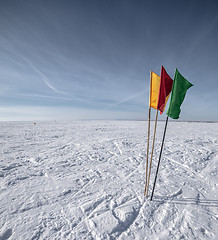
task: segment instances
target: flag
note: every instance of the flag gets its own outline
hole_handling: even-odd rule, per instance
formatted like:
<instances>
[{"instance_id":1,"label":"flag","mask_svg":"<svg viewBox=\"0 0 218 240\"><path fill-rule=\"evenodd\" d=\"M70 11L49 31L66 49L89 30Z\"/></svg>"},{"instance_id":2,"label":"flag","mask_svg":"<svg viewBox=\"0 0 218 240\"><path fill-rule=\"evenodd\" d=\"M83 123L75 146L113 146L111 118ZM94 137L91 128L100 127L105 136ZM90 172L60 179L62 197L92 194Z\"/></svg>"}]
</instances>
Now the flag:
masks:
<instances>
[{"instance_id":1,"label":"flag","mask_svg":"<svg viewBox=\"0 0 218 240\"><path fill-rule=\"evenodd\" d=\"M182 103L184 100L186 93L189 88L193 86L193 84L192 84L181 75L177 69L176 68L174 79L172 88L172 92L170 102L169 107L167 111L167 115L172 118L174 119L178 119L180 114L181 110L180 108Z\"/></svg>"},{"instance_id":2,"label":"flag","mask_svg":"<svg viewBox=\"0 0 218 240\"><path fill-rule=\"evenodd\" d=\"M170 95L170 93L172 89L173 81L169 75L167 73L164 67L162 65L161 70L161 77L160 82L159 95L157 108L160 110L160 111L162 114L165 109L166 104Z\"/></svg>"},{"instance_id":3,"label":"flag","mask_svg":"<svg viewBox=\"0 0 218 240\"><path fill-rule=\"evenodd\" d=\"M159 94L160 80L160 76L151 71L150 74L150 94L149 103L149 107L151 107L155 109L157 109L158 100Z\"/></svg>"}]
</instances>

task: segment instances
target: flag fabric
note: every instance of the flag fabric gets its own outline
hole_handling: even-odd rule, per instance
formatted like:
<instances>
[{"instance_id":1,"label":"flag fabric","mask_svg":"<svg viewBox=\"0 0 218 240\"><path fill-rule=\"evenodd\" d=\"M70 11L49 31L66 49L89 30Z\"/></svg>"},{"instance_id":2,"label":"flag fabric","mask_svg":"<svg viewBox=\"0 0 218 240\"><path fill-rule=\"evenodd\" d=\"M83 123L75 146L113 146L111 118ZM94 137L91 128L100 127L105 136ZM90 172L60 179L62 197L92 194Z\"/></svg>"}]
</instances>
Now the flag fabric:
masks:
<instances>
[{"instance_id":1,"label":"flag fabric","mask_svg":"<svg viewBox=\"0 0 218 240\"><path fill-rule=\"evenodd\" d=\"M149 103L149 107L151 107L155 109L157 109L159 95L160 81L160 76L155 73L151 71L150 74L150 92Z\"/></svg>"},{"instance_id":2,"label":"flag fabric","mask_svg":"<svg viewBox=\"0 0 218 240\"><path fill-rule=\"evenodd\" d=\"M158 103L157 107L159 111L160 109L161 115L165 109L166 104L170 95L172 89L173 81L169 75L167 73L164 67L162 65L161 70L161 76L160 83L159 94Z\"/></svg>"},{"instance_id":3,"label":"flag fabric","mask_svg":"<svg viewBox=\"0 0 218 240\"><path fill-rule=\"evenodd\" d=\"M176 69L173 83L171 97L169 107L167 111L167 115L173 119L178 119L180 114L181 110L180 108L182 103L184 100L186 93L189 88L193 86L193 84L192 84L181 75L177 69Z\"/></svg>"}]
</instances>

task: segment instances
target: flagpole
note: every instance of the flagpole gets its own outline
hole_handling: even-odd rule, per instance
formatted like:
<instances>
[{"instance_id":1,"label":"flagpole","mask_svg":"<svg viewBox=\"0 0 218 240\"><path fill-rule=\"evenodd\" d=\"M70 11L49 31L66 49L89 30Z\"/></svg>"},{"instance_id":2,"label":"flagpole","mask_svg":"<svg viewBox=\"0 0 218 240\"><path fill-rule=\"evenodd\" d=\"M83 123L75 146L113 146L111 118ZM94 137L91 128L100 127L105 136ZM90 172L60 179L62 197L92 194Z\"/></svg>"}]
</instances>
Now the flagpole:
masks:
<instances>
[{"instance_id":1,"label":"flagpole","mask_svg":"<svg viewBox=\"0 0 218 240\"><path fill-rule=\"evenodd\" d=\"M146 164L146 171L145 184L144 195L145 197L147 182L148 167L148 161L149 149L149 145L150 131L150 119L151 111L151 107L149 107L149 115L148 124L148 128L147 143L147 149Z\"/></svg>"},{"instance_id":2,"label":"flagpole","mask_svg":"<svg viewBox=\"0 0 218 240\"><path fill-rule=\"evenodd\" d=\"M150 200L152 201L155 188L157 177L158 172L160 164L161 157L163 148L164 142L166 131L168 121L168 117L167 115L165 126L163 137L161 148L160 155L159 154L159 159L157 168L154 182L153 186L152 195L151 193L151 198Z\"/></svg>"},{"instance_id":3,"label":"flagpole","mask_svg":"<svg viewBox=\"0 0 218 240\"><path fill-rule=\"evenodd\" d=\"M151 169L152 163L153 153L155 140L156 130L157 122L158 114L158 110L157 108L156 115L154 130L153 138L152 149L150 163L148 178L148 180L146 190L146 198L148 195L149 185L150 179Z\"/></svg>"}]
</instances>

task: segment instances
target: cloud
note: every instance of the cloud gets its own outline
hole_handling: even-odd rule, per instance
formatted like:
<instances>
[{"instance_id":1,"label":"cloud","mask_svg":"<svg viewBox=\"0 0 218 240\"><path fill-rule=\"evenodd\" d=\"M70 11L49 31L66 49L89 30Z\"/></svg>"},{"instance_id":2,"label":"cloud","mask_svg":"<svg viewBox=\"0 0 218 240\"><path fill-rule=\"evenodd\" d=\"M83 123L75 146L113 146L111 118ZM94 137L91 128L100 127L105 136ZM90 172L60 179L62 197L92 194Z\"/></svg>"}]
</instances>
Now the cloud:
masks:
<instances>
[{"instance_id":1,"label":"cloud","mask_svg":"<svg viewBox=\"0 0 218 240\"><path fill-rule=\"evenodd\" d=\"M85 109L73 107L51 107L33 106L29 107L20 105L15 107L11 106L4 107L0 107L1 115L0 121L31 121L52 120L50 121L57 120L76 120L91 119L100 120L121 119L143 119L143 114L139 113L132 115L131 112L127 111L118 112L97 110Z\"/></svg>"},{"instance_id":2,"label":"cloud","mask_svg":"<svg viewBox=\"0 0 218 240\"><path fill-rule=\"evenodd\" d=\"M46 85L53 91L56 93L67 95L69 93L67 93L63 91L58 90L57 88L52 85L50 80L46 77L44 73L43 73L35 66L25 57L23 56L21 56L29 66L31 66L32 69L41 76L41 78Z\"/></svg>"},{"instance_id":3,"label":"cloud","mask_svg":"<svg viewBox=\"0 0 218 240\"><path fill-rule=\"evenodd\" d=\"M73 98L63 97L59 97L46 95L36 94L17 94L17 96L25 97L40 98L54 99L59 100L73 100Z\"/></svg>"},{"instance_id":4,"label":"cloud","mask_svg":"<svg viewBox=\"0 0 218 240\"><path fill-rule=\"evenodd\" d=\"M108 110L117 106L124 103L129 101L135 98L137 98L137 97L142 95L146 93L148 90L144 91L143 91L133 95L125 98L114 104L104 109L107 110Z\"/></svg>"}]
</instances>

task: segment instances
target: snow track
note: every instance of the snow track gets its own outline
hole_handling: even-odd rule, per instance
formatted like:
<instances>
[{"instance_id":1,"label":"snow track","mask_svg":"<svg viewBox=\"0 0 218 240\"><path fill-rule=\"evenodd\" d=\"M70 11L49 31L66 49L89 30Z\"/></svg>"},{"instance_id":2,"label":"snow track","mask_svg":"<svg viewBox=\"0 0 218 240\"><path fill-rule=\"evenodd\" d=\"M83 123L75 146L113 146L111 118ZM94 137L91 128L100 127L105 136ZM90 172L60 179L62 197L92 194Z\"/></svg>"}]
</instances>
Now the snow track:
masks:
<instances>
[{"instance_id":1,"label":"snow track","mask_svg":"<svg viewBox=\"0 0 218 240\"><path fill-rule=\"evenodd\" d=\"M40 122L35 125L29 122L0 122L1 131L0 186L0 240L12 239L19 240L55 239L84 240L119 240L192 239L217 239L218 233L217 226L218 216L217 212L218 204L217 176L218 146L217 140L218 134L218 123L189 123L169 122L158 179L153 201L144 198L144 193L147 128L147 122L121 121L83 121L79 122ZM154 178L162 136L164 123L160 121L158 124L149 192L150 194Z\"/></svg>"}]
</instances>

